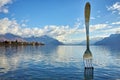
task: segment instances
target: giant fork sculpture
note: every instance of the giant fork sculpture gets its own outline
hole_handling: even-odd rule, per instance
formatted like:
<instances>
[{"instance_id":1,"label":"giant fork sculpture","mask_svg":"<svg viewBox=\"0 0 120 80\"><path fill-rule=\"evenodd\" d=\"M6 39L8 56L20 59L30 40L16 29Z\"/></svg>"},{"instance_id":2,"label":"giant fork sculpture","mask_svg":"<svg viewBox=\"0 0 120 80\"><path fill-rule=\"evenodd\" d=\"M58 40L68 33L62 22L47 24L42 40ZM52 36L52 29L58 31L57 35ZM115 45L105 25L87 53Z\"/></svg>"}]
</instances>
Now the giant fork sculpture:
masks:
<instances>
[{"instance_id":1,"label":"giant fork sculpture","mask_svg":"<svg viewBox=\"0 0 120 80\"><path fill-rule=\"evenodd\" d=\"M85 6L85 20L86 34L86 48L87 48L83 56L84 63L85 67L85 69L88 68L93 68L92 63L92 54L89 47L89 23L90 15L90 11L91 7L90 9L90 3L88 1Z\"/></svg>"}]
</instances>

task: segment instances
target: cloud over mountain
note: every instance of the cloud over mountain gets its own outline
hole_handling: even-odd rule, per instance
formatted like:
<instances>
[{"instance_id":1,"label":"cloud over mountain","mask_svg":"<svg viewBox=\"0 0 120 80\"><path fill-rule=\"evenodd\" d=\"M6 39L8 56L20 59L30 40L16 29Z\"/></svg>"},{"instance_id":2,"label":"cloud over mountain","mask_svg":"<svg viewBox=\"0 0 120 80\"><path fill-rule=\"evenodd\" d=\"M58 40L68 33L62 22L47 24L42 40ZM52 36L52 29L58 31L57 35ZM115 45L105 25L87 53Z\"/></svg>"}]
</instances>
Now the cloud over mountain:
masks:
<instances>
[{"instance_id":1,"label":"cloud over mountain","mask_svg":"<svg viewBox=\"0 0 120 80\"><path fill-rule=\"evenodd\" d=\"M84 28L80 28L81 25L80 25L76 23L77 24L73 27L72 27L68 25L64 26L65 25L56 26L58 25L48 25L41 27L43 28L37 27L31 27L23 26L24 23L21 23L21 24L16 21L15 19L3 18L4 19L0 19L0 34L10 33L24 37L29 37L34 36L38 37L43 35L47 35L56 39L62 42L67 41L73 41L73 39L75 40L77 39L79 42L81 38L82 37L78 36L79 38L79 39L77 38L69 38L67 37L73 35L77 36L75 35L81 35L85 34L85 26ZM114 33L120 31L119 25L118 27L111 27L111 26L119 23L120 22L115 22L110 25L111 24L98 24L90 25L90 30L91 34L94 33L102 33L99 35L100 34L93 36L95 35L91 36L93 38L101 35L101 37L107 35L108 35L109 37L110 33Z\"/></svg>"},{"instance_id":2,"label":"cloud over mountain","mask_svg":"<svg viewBox=\"0 0 120 80\"><path fill-rule=\"evenodd\" d=\"M50 25L45 26L42 28L36 27L32 28L28 27L22 27L23 23L22 24L18 24L16 20L11 20L7 18L2 18L4 19L0 19L0 34L10 33L18 35L24 37L36 36L36 37L44 35L47 35L55 38L61 41L64 40L67 35L73 34L77 32L79 27L80 26L73 27L75 28L70 28L70 26L66 25L68 26L64 26Z\"/></svg>"}]
</instances>

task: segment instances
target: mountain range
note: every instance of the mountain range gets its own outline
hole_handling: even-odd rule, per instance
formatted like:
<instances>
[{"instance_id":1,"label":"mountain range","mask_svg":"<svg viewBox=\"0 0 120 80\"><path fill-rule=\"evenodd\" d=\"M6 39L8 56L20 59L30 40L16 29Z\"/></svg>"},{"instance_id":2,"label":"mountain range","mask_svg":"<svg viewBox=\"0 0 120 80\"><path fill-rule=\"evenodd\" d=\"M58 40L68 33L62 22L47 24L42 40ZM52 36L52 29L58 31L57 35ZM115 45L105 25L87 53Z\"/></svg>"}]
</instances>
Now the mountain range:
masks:
<instances>
[{"instance_id":1,"label":"mountain range","mask_svg":"<svg viewBox=\"0 0 120 80\"><path fill-rule=\"evenodd\" d=\"M118 34L112 34L109 36L104 38L100 37L90 39L90 44L93 45L99 45L112 46L119 46L120 44L120 33L116 33ZM86 45L86 40L83 40L85 41L79 42L73 45Z\"/></svg>"},{"instance_id":2,"label":"mountain range","mask_svg":"<svg viewBox=\"0 0 120 80\"><path fill-rule=\"evenodd\" d=\"M120 44L120 34L111 34L110 36L103 39L95 43L95 45L102 45L115 46L119 46Z\"/></svg>"},{"instance_id":3,"label":"mountain range","mask_svg":"<svg viewBox=\"0 0 120 80\"><path fill-rule=\"evenodd\" d=\"M3 41L7 41L5 40L10 41L16 41L16 40L21 42L22 41L27 41L22 38L22 37L8 33L5 34L0 34L0 41L2 42Z\"/></svg>"},{"instance_id":4,"label":"mountain range","mask_svg":"<svg viewBox=\"0 0 120 80\"><path fill-rule=\"evenodd\" d=\"M62 45L63 43L59 41L58 40L53 38L46 35L42 35L44 36L36 37L32 36L32 37L25 38L23 39L29 42L34 42L32 41L39 42L49 45L47 44L58 45Z\"/></svg>"},{"instance_id":5,"label":"mountain range","mask_svg":"<svg viewBox=\"0 0 120 80\"><path fill-rule=\"evenodd\" d=\"M97 42L102 40L104 38L100 37L98 37L90 39L90 44L93 45ZM83 41L78 44L82 45L86 45L86 40Z\"/></svg>"},{"instance_id":6,"label":"mountain range","mask_svg":"<svg viewBox=\"0 0 120 80\"><path fill-rule=\"evenodd\" d=\"M33 36L25 38L24 38L20 36L15 35L10 33L5 33L7 34L0 34L0 42L8 40L6 41L16 41L16 40L20 42L24 41L23 42L25 41L30 42L39 42L49 45L62 45L63 43L59 41L58 40L53 38L46 35L45 35L38 37ZM94 38L90 40L90 44L95 45L106 45L113 46L120 45L120 34L111 34L110 36L103 38ZM81 41L83 42L76 44L79 45L77 44L81 45L85 45L86 43L86 41Z\"/></svg>"},{"instance_id":7,"label":"mountain range","mask_svg":"<svg viewBox=\"0 0 120 80\"><path fill-rule=\"evenodd\" d=\"M63 43L59 41L58 40L53 38L46 35L45 35L38 37L31 36L31 37L24 38L20 36L15 35L10 33L5 33L7 34L1 34L0 37L0 42L8 40L6 41L17 41L15 40L22 42L22 41L33 42L39 42L49 45L62 45Z\"/></svg>"}]
</instances>

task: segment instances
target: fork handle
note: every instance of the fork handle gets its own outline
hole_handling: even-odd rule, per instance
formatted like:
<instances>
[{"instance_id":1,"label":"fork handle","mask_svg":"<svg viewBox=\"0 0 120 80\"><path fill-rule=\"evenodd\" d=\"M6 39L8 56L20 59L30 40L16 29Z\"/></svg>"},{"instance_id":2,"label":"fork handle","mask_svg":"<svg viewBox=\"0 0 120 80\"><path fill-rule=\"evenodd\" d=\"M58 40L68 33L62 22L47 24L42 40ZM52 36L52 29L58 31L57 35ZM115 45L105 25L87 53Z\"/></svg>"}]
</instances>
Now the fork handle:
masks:
<instances>
[{"instance_id":1,"label":"fork handle","mask_svg":"<svg viewBox=\"0 0 120 80\"><path fill-rule=\"evenodd\" d=\"M87 49L89 49L89 26L90 14L90 7L91 9L90 4L88 1L85 6L85 21L86 31L86 35L87 43L86 41L87 45L86 43Z\"/></svg>"}]
</instances>

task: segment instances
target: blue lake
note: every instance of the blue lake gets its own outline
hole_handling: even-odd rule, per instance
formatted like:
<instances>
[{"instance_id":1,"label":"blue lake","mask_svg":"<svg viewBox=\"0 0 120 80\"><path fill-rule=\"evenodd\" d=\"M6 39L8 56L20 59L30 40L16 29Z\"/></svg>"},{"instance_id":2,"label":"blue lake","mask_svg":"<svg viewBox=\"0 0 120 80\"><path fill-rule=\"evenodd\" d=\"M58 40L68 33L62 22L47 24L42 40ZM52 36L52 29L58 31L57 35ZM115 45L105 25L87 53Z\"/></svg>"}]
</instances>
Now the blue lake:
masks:
<instances>
[{"instance_id":1,"label":"blue lake","mask_svg":"<svg viewBox=\"0 0 120 80\"><path fill-rule=\"evenodd\" d=\"M86 75L85 72L83 62L83 54L86 48L85 46L68 46L62 45L64 46L12 46L8 46L4 47L0 46L0 80L86 80L91 80L85 78L91 77L91 79L96 80L120 80L120 47L115 47L97 46L91 46L91 51L93 55L93 62L94 70L88 71L88 74L90 71L90 75Z\"/></svg>"}]
</instances>

